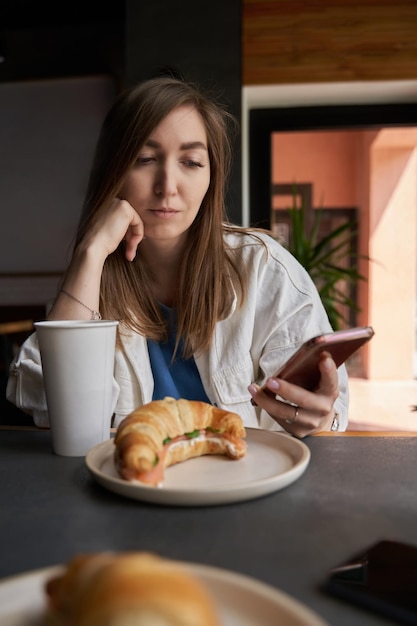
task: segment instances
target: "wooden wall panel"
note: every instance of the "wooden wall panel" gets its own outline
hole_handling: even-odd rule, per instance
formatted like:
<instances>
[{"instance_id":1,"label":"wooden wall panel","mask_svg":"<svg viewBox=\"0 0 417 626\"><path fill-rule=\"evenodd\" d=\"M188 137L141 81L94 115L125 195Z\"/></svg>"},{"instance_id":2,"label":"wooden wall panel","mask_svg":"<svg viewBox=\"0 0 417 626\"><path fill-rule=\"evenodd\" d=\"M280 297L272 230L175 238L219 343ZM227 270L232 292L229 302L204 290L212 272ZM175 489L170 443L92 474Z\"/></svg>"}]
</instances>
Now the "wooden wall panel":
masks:
<instances>
[{"instance_id":1,"label":"wooden wall panel","mask_svg":"<svg viewBox=\"0 0 417 626\"><path fill-rule=\"evenodd\" d=\"M417 0L242 0L242 84L246 85L375 80L417 79Z\"/></svg>"}]
</instances>

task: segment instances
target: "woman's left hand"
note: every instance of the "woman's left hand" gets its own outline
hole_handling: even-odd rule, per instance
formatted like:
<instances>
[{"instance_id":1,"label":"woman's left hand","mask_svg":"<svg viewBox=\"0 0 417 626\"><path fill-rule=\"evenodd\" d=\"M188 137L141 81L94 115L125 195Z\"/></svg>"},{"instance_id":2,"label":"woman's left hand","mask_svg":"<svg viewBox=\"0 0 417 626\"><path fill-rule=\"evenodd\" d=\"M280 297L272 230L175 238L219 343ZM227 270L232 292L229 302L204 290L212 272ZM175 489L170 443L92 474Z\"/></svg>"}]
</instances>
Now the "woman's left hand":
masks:
<instances>
[{"instance_id":1,"label":"woman's left hand","mask_svg":"<svg viewBox=\"0 0 417 626\"><path fill-rule=\"evenodd\" d=\"M338 376L336 366L329 353L323 352L320 357L319 366L321 376L319 386L314 391L310 391L281 379L273 377L268 379L266 385L267 389L275 395L279 395L280 399L274 397L263 391L255 384L250 385L249 390L256 404L263 409L279 424L287 431L300 438L322 431L330 430L335 416L334 403L338 396Z\"/></svg>"}]
</instances>

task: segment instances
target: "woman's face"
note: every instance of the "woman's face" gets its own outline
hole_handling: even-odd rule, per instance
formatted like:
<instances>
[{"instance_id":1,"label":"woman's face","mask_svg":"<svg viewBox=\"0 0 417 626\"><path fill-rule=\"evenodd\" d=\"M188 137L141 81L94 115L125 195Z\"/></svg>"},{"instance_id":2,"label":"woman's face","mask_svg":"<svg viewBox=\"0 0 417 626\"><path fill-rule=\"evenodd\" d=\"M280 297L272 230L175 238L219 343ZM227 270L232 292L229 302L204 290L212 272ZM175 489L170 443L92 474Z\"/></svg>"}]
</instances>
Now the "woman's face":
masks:
<instances>
[{"instance_id":1,"label":"woman's face","mask_svg":"<svg viewBox=\"0 0 417 626\"><path fill-rule=\"evenodd\" d=\"M140 151L135 165L129 173L119 195L130 202L143 221L146 240L169 240L173 243L184 241L187 232L197 215L210 183L210 165L205 127L200 116L192 106L180 106L169 113L154 130Z\"/></svg>"}]
</instances>

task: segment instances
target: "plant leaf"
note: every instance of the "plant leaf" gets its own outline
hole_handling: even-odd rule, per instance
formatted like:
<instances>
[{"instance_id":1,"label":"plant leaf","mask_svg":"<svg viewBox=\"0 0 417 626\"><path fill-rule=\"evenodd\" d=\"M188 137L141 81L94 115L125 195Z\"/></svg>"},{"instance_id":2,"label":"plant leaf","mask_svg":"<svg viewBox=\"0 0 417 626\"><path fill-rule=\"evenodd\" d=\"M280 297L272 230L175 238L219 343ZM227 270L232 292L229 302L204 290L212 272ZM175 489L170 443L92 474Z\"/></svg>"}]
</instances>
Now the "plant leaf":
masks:
<instances>
[{"instance_id":1,"label":"plant leaf","mask_svg":"<svg viewBox=\"0 0 417 626\"><path fill-rule=\"evenodd\" d=\"M321 208L313 210L309 229L306 212L306 208L301 200L299 207L297 201L297 186L293 184L292 206L288 209L291 231L289 250L306 270L310 275L318 290L333 329L339 329L342 322L350 323L344 314L343 309L357 312L361 310L351 296L342 289L342 285L354 285L359 281L367 280L353 265L354 261L363 259L369 262L369 257L357 253L353 246L354 239L357 234L357 230L349 221L338 226L319 240L319 234L323 216L323 212Z\"/></svg>"}]
</instances>

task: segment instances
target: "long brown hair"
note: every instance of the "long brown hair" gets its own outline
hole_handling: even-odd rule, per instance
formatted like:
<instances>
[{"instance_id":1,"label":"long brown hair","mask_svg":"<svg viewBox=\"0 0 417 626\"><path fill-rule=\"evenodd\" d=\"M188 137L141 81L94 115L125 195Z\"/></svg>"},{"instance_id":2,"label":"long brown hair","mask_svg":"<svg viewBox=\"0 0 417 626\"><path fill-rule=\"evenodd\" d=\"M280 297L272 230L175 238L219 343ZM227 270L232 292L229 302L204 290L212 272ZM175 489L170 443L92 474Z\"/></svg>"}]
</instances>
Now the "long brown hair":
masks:
<instances>
[{"instance_id":1,"label":"long brown hair","mask_svg":"<svg viewBox=\"0 0 417 626\"><path fill-rule=\"evenodd\" d=\"M227 223L224 200L226 185L232 158L232 131L237 127L234 117L212 97L207 97L197 86L176 78L158 77L144 82L120 95L104 121L96 150L83 209L77 233L76 244L80 241L99 212L117 196L127 174L134 164L141 148L158 124L174 109L183 105L192 105L202 118L207 135L211 177L209 186L197 216L188 233L187 244L180 268L179 287L176 301L177 315L177 346L181 337L184 343L184 355L189 356L194 352L206 349L211 341L216 323L228 314L236 292L243 303L245 292L245 277L241 268L237 266L224 241L224 231L241 230ZM144 336L160 341L166 339L167 327L159 306L152 293L152 277L140 253L140 245L134 262L127 261L124 254L124 246L122 241L117 250L106 259L102 275L100 298L100 309L104 318L117 319Z\"/></svg>"}]
</instances>

